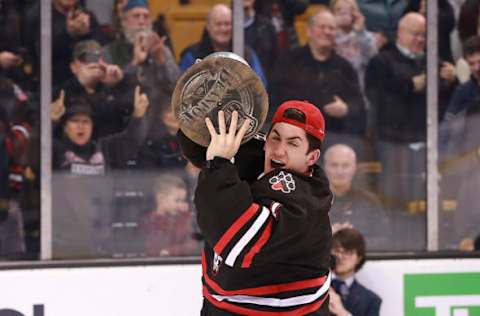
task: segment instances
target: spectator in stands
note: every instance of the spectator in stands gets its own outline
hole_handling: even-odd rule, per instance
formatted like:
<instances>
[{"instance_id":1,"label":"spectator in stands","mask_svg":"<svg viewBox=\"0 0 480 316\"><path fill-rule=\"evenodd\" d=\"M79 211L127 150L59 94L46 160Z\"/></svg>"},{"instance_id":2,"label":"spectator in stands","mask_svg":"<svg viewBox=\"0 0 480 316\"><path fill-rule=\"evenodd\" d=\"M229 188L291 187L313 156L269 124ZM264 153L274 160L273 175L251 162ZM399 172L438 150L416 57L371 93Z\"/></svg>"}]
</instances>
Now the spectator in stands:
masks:
<instances>
[{"instance_id":1,"label":"spectator in stands","mask_svg":"<svg viewBox=\"0 0 480 316\"><path fill-rule=\"evenodd\" d=\"M242 3L244 4L245 18L244 26L245 34L245 44L254 49L257 54L267 78L270 78L277 55L278 51L278 42L275 28L270 20L256 12L255 7L256 0L246 0Z\"/></svg>"},{"instance_id":2,"label":"spectator in stands","mask_svg":"<svg viewBox=\"0 0 480 316\"><path fill-rule=\"evenodd\" d=\"M25 93L15 84L10 79L0 76L0 126L0 136L0 144L8 166L8 173L9 185L5 188L15 199L22 192L24 181L24 174L29 162L28 155L33 122L32 113L32 109Z\"/></svg>"},{"instance_id":3,"label":"spectator in stands","mask_svg":"<svg viewBox=\"0 0 480 316\"><path fill-rule=\"evenodd\" d=\"M441 138L443 148L453 145L457 147L455 152L460 153L476 147L479 143L476 139L476 128L471 121L469 125L459 124L465 122L465 118L475 117L478 111L480 102L480 35L474 35L465 41L464 46L464 57L469 66L471 75L469 80L465 83L457 87L450 101L446 112L442 129L443 134Z\"/></svg>"},{"instance_id":4,"label":"spectator in stands","mask_svg":"<svg viewBox=\"0 0 480 316\"><path fill-rule=\"evenodd\" d=\"M357 169L356 155L352 148L343 144L336 144L327 149L324 155L324 168L330 184L330 189L335 195L335 199L329 214L331 222L334 226L340 226L351 225L364 234L371 249L376 250L389 250L390 236L391 229L388 215L381 206L379 199L373 193L354 185L353 180Z\"/></svg>"},{"instance_id":5,"label":"spectator in stands","mask_svg":"<svg viewBox=\"0 0 480 316\"><path fill-rule=\"evenodd\" d=\"M334 270L335 274L330 291L330 296L329 309L332 314L338 316L345 316L349 315L362 316L378 316L380 312L380 308L382 301L378 295L361 284L356 280L355 275L362 267L365 262L366 250L366 245L365 240L361 233L352 228L344 228L334 233L332 239L332 253L336 262Z\"/></svg>"},{"instance_id":6,"label":"spectator in stands","mask_svg":"<svg viewBox=\"0 0 480 316\"><path fill-rule=\"evenodd\" d=\"M271 20L275 28L277 35L279 46L280 49L285 50L297 47L300 45L294 22L295 22L295 17L304 13L309 5L310 0L260 0L255 2L255 9L258 14L266 17Z\"/></svg>"},{"instance_id":7,"label":"spectator in stands","mask_svg":"<svg viewBox=\"0 0 480 316\"><path fill-rule=\"evenodd\" d=\"M21 31L22 24L20 12L17 10L16 1L10 0L5 0L1 2L0 11L0 74L11 79L24 87L32 88L27 84L32 80L31 76L33 71L32 65L26 47L22 44Z\"/></svg>"},{"instance_id":8,"label":"spectator in stands","mask_svg":"<svg viewBox=\"0 0 480 316\"><path fill-rule=\"evenodd\" d=\"M378 55L371 59L366 72L366 92L370 102L376 113L376 132L378 139L378 154L382 167L381 186L383 190L383 199L404 208L408 201L425 198L425 188L423 176L425 172L426 107L426 82L424 49L425 43L426 21L423 15L411 12L405 15L399 23L396 43L381 51ZM442 102L448 99L456 81L454 67L450 64L443 64L439 72L441 77L440 84L439 113L445 107Z\"/></svg>"},{"instance_id":9,"label":"spectator in stands","mask_svg":"<svg viewBox=\"0 0 480 316\"><path fill-rule=\"evenodd\" d=\"M65 100L63 95L51 104L51 117L53 122L57 122L62 118L64 137L60 140L55 140L53 146L53 170L62 170L73 174L94 175L104 174L108 170L128 167L128 160L136 157L139 146L144 140L145 135L144 116L149 104L147 96L139 91L141 87L137 86L135 91L134 108L129 126L121 133L102 138L97 141L91 139L93 130L92 111L88 103L82 99L73 99L68 107L65 106Z\"/></svg>"},{"instance_id":10,"label":"spectator in stands","mask_svg":"<svg viewBox=\"0 0 480 316\"><path fill-rule=\"evenodd\" d=\"M82 97L89 103L92 110L92 114L93 122L96 127L95 134L91 138L96 139L123 131L127 125L133 109L133 98L130 87L134 84L134 79L125 77L123 72L119 66L105 63L103 59L101 47L99 43L93 40L85 40L75 44L70 68L74 76L74 78L62 84L56 98L58 98L62 92L67 100L66 105L68 105L68 99ZM61 131L59 132L57 136L61 136Z\"/></svg>"},{"instance_id":11,"label":"spectator in stands","mask_svg":"<svg viewBox=\"0 0 480 316\"><path fill-rule=\"evenodd\" d=\"M398 23L402 16L409 1L401 0L391 0L387 3L383 0L356 0L366 20L366 26L369 31L377 33L382 33L388 40L393 41L395 37Z\"/></svg>"},{"instance_id":12,"label":"spectator in stands","mask_svg":"<svg viewBox=\"0 0 480 316\"><path fill-rule=\"evenodd\" d=\"M182 71L187 70L190 66L194 64L197 59L202 59L214 52L232 51L232 11L227 5L221 4L217 4L212 7L208 14L204 32L200 41L184 49L180 56L180 67ZM266 87L267 82L259 59L257 55L249 46L245 46L245 52L244 56L250 66L260 78Z\"/></svg>"},{"instance_id":13,"label":"spectator in stands","mask_svg":"<svg viewBox=\"0 0 480 316\"><path fill-rule=\"evenodd\" d=\"M198 241L193 239L193 215L189 208L189 204L186 184L179 176L165 173L154 180L153 186L155 205L155 209L143 215L140 221L140 230L145 239L145 251L148 256L175 256L198 255L200 249Z\"/></svg>"},{"instance_id":14,"label":"spectator in stands","mask_svg":"<svg viewBox=\"0 0 480 316\"><path fill-rule=\"evenodd\" d=\"M458 27L459 33L464 32L465 34L459 36L462 40L462 47L467 39L475 35L480 36L480 14L477 13L480 12L480 8L476 0L476 7L471 7L470 1L466 1L462 7L463 9L461 13L459 22ZM458 79L462 84L470 80L471 75L470 68L467 62L464 58L458 58L456 66ZM462 28L466 28L462 32ZM468 33L471 36L467 36Z\"/></svg>"},{"instance_id":15,"label":"spectator in stands","mask_svg":"<svg viewBox=\"0 0 480 316\"><path fill-rule=\"evenodd\" d=\"M452 97L443 122L440 129L440 152L444 167L444 177L453 177L461 180L456 189L457 208L453 216L453 223L452 232L456 232L453 237L455 244L461 245L467 243L471 245L474 237L478 232L479 223L478 219L478 193L476 189L480 182L480 175L478 171L478 151L480 144L478 136L480 117L480 36L474 35L464 42L464 57L470 67L471 75L470 80L457 87ZM455 178L450 181L445 181L445 187L455 182Z\"/></svg>"},{"instance_id":16,"label":"spectator in stands","mask_svg":"<svg viewBox=\"0 0 480 316\"><path fill-rule=\"evenodd\" d=\"M179 124L170 105L170 96L165 98L153 100L150 115L149 129L146 140L139 153L139 165L143 168L180 169L182 169L188 164L181 151L176 135L179 128Z\"/></svg>"},{"instance_id":17,"label":"spectator in stands","mask_svg":"<svg viewBox=\"0 0 480 316\"><path fill-rule=\"evenodd\" d=\"M356 0L332 0L330 6L335 17L337 26L337 30L335 50L338 54L350 62L355 69L358 75L360 84L363 92L364 84L364 78L365 70L369 61L377 52L378 47L382 42L377 40L375 33L370 32L365 29L365 19L358 7Z\"/></svg>"},{"instance_id":18,"label":"spectator in stands","mask_svg":"<svg viewBox=\"0 0 480 316\"><path fill-rule=\"evenodd\" d=\"M462 43L472 36L478 34L479 19L480 13L480 2L477 0L465 0L461 6L457 25L459 38Z\"/></svg>"},{"instance_id":19,"label":"spectator in stands","mask_svg":"<svg viewBox=\"0 0 480 316\"><path fill-rule=\"evenodd\" d=\"M29 130L28 126L13 124L10 118L11 114L7 110L8 105L5 101L5 91L1 91L2 101L2 107L0 107L0 259L21 259L26 250L25 246L23 226L23 218L17 198L22 188L23 180L23 172L25 167L29 137ZM4 89L4 84L0 86Z\"/></svg>"},{"instance_id":20,"label":"spectator in stands","mask_svg":"<svg viewBox=\"0 0 480 316\"><path fill-rule=\"evenodd\" d=\"M166 37L159 37L152 29L152 21L150 15L150 11L146 0L129 0L123 8L122 25L123 34L119 37L104 47L104 56L106 61L120 66L126 75L133 75L138 78L145 88L150 97L157 93L164 93L169 95L173 89L180 72L170 48L165 45Z\"/></svg>"},{"instance_id":21,"label":"spectator in stands","mask_svg":"<svg viewBox=\"0 0 480 316\"><path fill-rule=\"evenodd\" d=\"M74 44L82 40L89 39L95 39L99 34L99 25L97 19L93 13L80 7L77 0L52 0L52 79L54 87L72 78L73 76L69 68ZM38 43L36 55L40 57L40 46ZM36 25L40 26L39 17ZM36 41L41 39L37 36ZM29 30L34 30L34 27Z\"/></svg>"},{"instance_id":22,"label":"spectator in stands","mask_svg":"<svg viewBox=\"0 0 480 316\"><path fill-rule=\"evenodd\" d=\"M326 140L325 146L340 142L352 145L363 159L363 138L366 122L366 116L363 98L361 93L357 74L349 62L335 53L336 22L332 13L326 9L322 9L310 18L307 32L308 44L294 49L280 56L276 64L272 79L272 88L275 100L273 108L278 104L291 99L304 99L318 106L325 115L326 124L329 129L329 136Z\"/></svg>"},{"instance_id":23,"label":"spectator in stands","mask_svg":"<svg viewBox=\"0 0 480 316\"><path fill-rule=\"evenodd\" d=\"M453 61L451 46L450 33L454 30L455 26L455 17L452 5L450 4L448 0L437 0L438 12L438 49L439 59L447 62L452 63ZM426 17L427 11L426 0L410 0L405 12L405 13L412 12L418 12Z\"/></svg>"}]
</instances>

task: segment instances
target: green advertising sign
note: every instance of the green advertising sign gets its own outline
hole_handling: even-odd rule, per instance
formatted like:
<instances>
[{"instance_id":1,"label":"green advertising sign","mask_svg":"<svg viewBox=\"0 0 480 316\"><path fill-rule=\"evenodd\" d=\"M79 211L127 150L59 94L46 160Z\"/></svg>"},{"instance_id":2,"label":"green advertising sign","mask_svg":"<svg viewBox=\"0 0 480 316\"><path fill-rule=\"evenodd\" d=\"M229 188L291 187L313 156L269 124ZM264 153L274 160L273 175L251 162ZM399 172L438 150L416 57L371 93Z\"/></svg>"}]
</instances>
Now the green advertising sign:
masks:
<instances>
[{"instance_id":1,"label":"green advertising sign","mask_svg":"<svg viewBox=\"0 0 480 316\"><path fill-rule=\"evenodd\" d=\"M405 316L480 316L480 272L476 273L443 273L421 274L408 274L404 275L404 304Z\"/></svg>"}]
</instances>

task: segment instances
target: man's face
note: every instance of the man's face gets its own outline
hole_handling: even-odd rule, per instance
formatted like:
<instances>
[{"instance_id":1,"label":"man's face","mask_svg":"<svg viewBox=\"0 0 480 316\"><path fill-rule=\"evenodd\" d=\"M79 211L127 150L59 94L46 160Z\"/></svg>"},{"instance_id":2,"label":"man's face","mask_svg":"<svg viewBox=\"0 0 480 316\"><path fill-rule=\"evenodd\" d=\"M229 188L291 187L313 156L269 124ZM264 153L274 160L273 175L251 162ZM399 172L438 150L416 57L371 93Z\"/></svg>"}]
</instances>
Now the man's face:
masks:
<instances>
[{"instance_id":1,"label":"man's face","mask_svg":"<svg viewBox=\"0 0 480 316\"><path fill-rule=\"evenodd\" d=\"M161 213L167 214L175 214L188 211L187 192L184 188L174 187L169 190L167 194L163 193L157 193L157 203L159 203L157 210L161 210Z\"/></svg>"},{"instance_id":2,"label":"man's face","mask_svg":"<svg viewBox=\"0 0 480 316\"><path fill-rule=\"evenodd\" d=\"M139 32L140 31L149 30L151 27L151 21L148 8L136 7L129 10L123 14L123 27L125 32L130 34Z\"/></svg>"},{"instance_id":3,"label":"man's face","mask_svg":"<svg viewBox=\"0 0 480 316\"><path fill-rule=\"evenodd\" d=\"M84 114L77 114L68 119L64 127L64 131L68 138L71 142L77 145L82 146L86 144L90 141L93 129L93 124L91 119L88 115Z\"/></svg>"},{"instance_id":4,"label":"man's face","mask_svg":"<svg viewBox=\"0 0 480 316\"><path fill-rule=\"evenodd\" d=\"M87 53L75 60L71 63L70 67L73 73L79 81L80 83L85 84L98 83L104 77L105 73L105 69L101 66L100 61L102 57L100 53Z\"/></svg>"},{"instance_id":5,"label":"man's face","mask_svg":"<svg viewBox=\"0 0 480 316\"><path fill-rule=\"evenodd\" d=\"M335 246L337 247L332 248L332 255L336 257L336 262L335 273L339 275L350 275L354 273L356 265L363 259L359 256L355 250L347 250L340 246Z\"/></svg>"},{"instance_id":6,"label":"man's face","mask_svg":"<svg viewBox=\"0 0 480 316\"><path fill-rule=\"evenodd\" d=\"M356 171L356 160L354 152L350 148L342 146L336 146L328 149L325 154L324 161L324 168L327 176L329 180L331 186L336 187L350 187L354 176Z\"/></svg>"},{"instance_id":7,"label":"man's face","mask_svg":"<svg viewBox=\"0 0 480 316\"><path fill-rule=\"evenodd\" d=\"M264 172L267 173L276 168L282 168L287 169L301 173L307 173L310 167L317 161L320 154L319 149L308 152L309 143L305 132L302 128L282 122L278 123L275 123L267 137L264 147L265 155Z\"/></svg>"},{"instance_id":8,"label":"man's face","mask_svg":"<svg viewBox=\"0 0 480 316\"><path fill-rule=\"evenodd\" d=\"M420 19L410 19L410 23L407 24L402 27L399 27L397 34L397 43L401 46L408 49L411 52L415 54L420 54L424 52L425 46L425 39L426 27L424 21Z\"/></svg>"},{"instance_id":9,"label":"man's face","mask_svg":"<svg viewBox=\"0 0 480 316\"><path fill-rule=\"evenodd\" d=\"M480 52L476 52L476 53L466 56L465 57L466 60L469 66L471 72L474 77L477 81L480 81Z\"/></svg>"},{"instance_id":10,"label":"man's face","mask_svg":"<svg viewBox=\"0 0 480 316\"><path fill-rule=\"evenodd\" d=\"M207 20L206 28L208 33L211 39L215 45L224 46L228 46L230 43L232 35L232 18L230 9L226 7L220 6L211 10L213 10L210 14L208 22Z\"/></svg>"},{"instance_id":11,"label":"man's face","mask_svg":"<svg viewBox=\"0 0 480 316\"><path fill-rule=\"evenodd\" d=\"M336 28L336 24L334 16L329 12L323 12L316 15L312 24L308 27L307 31L307 35L311 48L315 50L333 49L335 44Z\"/></svg>"}]
</instances>

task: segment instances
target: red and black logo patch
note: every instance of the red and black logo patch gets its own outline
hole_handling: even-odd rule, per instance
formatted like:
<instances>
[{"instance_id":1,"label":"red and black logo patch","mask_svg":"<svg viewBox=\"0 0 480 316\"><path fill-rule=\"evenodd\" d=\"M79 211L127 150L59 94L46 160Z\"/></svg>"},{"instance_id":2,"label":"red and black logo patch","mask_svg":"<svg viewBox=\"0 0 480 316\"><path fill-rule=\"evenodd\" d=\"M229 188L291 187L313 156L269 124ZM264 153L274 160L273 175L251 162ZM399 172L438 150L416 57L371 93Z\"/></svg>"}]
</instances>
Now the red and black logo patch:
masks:
<instances>
[{"instance_id":1,"label":"red and black logo patch","mask_svg":"<svg viewBox=\"0 0 480 316\"><path fill-rule=\"evenodd\" d=\"M271 188L276 191L281 191L284 193L288 193L293 192L296 188L295 182L292 175L290 173L286 173L282 170L279 174L270 178L269 182L271 185L272 183Z\"/></svg>"}]
</instances>

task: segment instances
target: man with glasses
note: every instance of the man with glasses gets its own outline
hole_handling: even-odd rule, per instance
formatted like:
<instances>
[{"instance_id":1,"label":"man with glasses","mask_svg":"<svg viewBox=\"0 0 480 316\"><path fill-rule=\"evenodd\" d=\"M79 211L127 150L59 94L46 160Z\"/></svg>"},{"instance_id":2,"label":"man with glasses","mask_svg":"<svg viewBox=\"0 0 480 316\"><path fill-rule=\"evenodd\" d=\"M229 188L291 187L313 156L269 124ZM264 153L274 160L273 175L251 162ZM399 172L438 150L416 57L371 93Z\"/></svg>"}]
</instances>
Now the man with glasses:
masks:
<instances>
[{"instance_id":1,"label":"man with glasses","mask_svg":"<svg viewBox=\"0 0 480 316\"><path fill-rule=\"evenodd\" d=\"M425 164L426 118L426 62L425 57L426 23L425 17L421 14L412 12L405 15L399 22L396 42L383 50L369 62L366 73L366 94L376 114L374 126L378 141L377 146L379 158L382 164L381 185L383 189L383 199L392 207L403 209L407 209L409 202L425 199L425 186L424 182ZM439 70L440 78L439 93L439 113L443 109L456 82L454 69L451 64L443 63Z\"/></svg>"},{"instance_id":2,"label":"man with glasses","mask_svg":"<svg viewBox=\"0 0 480 316\"><path fill-rule=\"evenodd\" d=\"M332 287L330 290L330 298L329 309L332 314L338 316L378 316L382 300L379 296L359 283L355 278L356 271L359 271L365 262L366 250L366 245L365 240L361 233L352 228L343 228L333 234L332 241L332 255L335 259L335 268L334 266L335 277L332 281Z\"/></svg>"},{"instance_id":3,"label":"man with glasses","mask_svg":"<svg viewBox=\"0 0 480 316\"><path fill-rule=\"evenodd\" d=\"M159 37L152 29L152 22L147 0L129 0L123 8L122 25L123 34L113 41L108 44L104 47L105 60L109 62L120 66L126 74L132 74L149 88L150 96L152 92L162 91L169 95L173 89L177 78L181 74L172 52L165 43L167 37Z\"/></svg>"},{"instance_id":4,"label":"man with glasses","mask_svg":"<svg viewBox=\"0 0 480 316\"><path fill-rule=\"evenodd\" d=\"M336 21L330 10L322 9L310 18L307 30L308 43L304 46L293 49L278 59L273 72L272 79L273 96L278 104L289 99L296 98L309 100L318 107L325 115L326 124L329 130L329 136L326 140L325 148L339 142L351 145L362 159L364 146L363 141L366 123L365 109L357 74L352 65L345 59L335 53Z\"/></svg>"}]
</instances>

